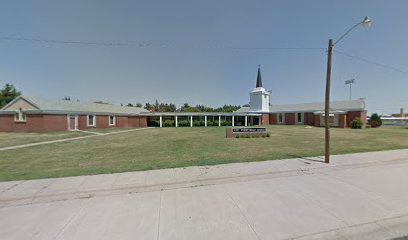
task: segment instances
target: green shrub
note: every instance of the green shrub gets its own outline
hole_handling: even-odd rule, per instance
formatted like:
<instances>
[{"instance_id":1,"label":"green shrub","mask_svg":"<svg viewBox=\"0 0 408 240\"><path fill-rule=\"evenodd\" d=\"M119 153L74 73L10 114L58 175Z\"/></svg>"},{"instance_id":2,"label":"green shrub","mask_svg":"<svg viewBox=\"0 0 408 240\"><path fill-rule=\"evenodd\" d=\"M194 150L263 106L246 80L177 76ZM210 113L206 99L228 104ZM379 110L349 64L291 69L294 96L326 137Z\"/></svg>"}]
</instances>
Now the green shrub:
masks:
<instances>
[{"instance_id":1,"label":"green shrub","mask_svg":"<svg viewBox=\"0 0 408 240\"><path fill-rule=\"evenodd\" d=\"M267 132L266 137L270 137L270 133L268 133Z\"/></svg>"},{"instance_id":2,"label":"green shrub","mask_svg":"<svg viewBox=\"0 0 408 240\"><path fill-rule=\"evenodd\" d=\"M351 124L351 128L356 129L361 129L363 125L363 123L361 119L362 118L355 117L357 118L354 118Z\"/></svg>"},{"instance_id":3,"label":"green shrub","mask_svg":"<svg viewBox=\"0 0 408 240\"><path fill-rule=\"evenodd\" d=\"M190 121L186 120L182 120L178 122L178 126L182 127L186 127L190 126Z\"/></svg>"},{"instance_id":4,"label":"green shrub","mask_svg":"<svg viewBox=\"0 0 408 240\"><path fill-rule=\"evenodd\" d=\"M165 120L163 123L163 127L171 127L175 126L175 121L173 120Z\"/></svg>"},{"instance_id":5,"label":"green shrub","mask_svg":"<svg viewBox=\"0 0 408 240\"><path fill-rule=\"evenodd\" d=\"M232 124L232 122L230 121L221 121L221 126L231 126Z\"/></svg>"},{"instance_id":6,"label":"green shrub","mask_svg":"<svg viewBox=\"0 0 408 240\"><path fill-rule=\"evenodd\" d=\"M149 121L148 125L154 127L159 127L160 125L160 124L159 120L151 120L153 121Z\"/></svg>"},{"instance_id":7,"label":"green shrub","mask_svg":"<svg viewBox=\"0 0 408 240\"><path fill-rule=\"evenodd\" d=\"M382 121L380 116L376 113L373 113L371 116L369 121L372 128L380 127L382 125Z\"/></svg>"}]
</instances>

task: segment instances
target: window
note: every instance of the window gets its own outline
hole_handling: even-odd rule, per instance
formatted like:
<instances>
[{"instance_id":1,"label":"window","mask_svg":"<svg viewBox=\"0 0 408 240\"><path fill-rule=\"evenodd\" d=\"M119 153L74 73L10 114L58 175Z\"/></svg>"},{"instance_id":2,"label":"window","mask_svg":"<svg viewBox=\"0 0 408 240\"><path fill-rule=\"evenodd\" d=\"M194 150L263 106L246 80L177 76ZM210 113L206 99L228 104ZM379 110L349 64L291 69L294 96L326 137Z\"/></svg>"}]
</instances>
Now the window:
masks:
<instances>
[{"instance_id":1,"label":"window","mask_svg":"<svg viewBox=\"0 0 408 240\"><path fill-rule=\"evenodd\" d=\"M22 110L22 108L18 108L20 109L15 113L15 122L26 122L26 115Z\"/></svg>"},{"instance_id":2,"label":"window","mask_svg":"<svg viewBox=\"0 0 408 240\"><path fill-rule=\"evenodd\" d=\"M278 113L278 123L284 123L284 113Z\"/></svg>"},{"instance_id":3,"label":"window","mask_svg":"<svg viewBox=\"0 0 408 240\"><path fill-rule=\"evenodd\" d=\"M87 123L88 127L94 127L95 125L95 116L93 115L88 115L88 117L87 121L88 119Z\"/></svg>"},{"instance_id":4,"label":"window","mask_svg":"<svg viewBox=\"0 0 408 240\"><path fill-rule=\"evenodd\" d=\"M335 123L335 119L334 115L329 115L329 122L330 124L334 124Z\"/></svg>"},{"instance_id":5,"label":"window","mask_svg":"<svg viewBox=\"0 0 408 240\"><path fill-rule=\"evenodd\" d=\"M303 113L296 113L296 119L297 123L303 123Z\"/></svg>"},{"instance_id":6,"label":"window","mask_svg":"<svg viewBox=\"0 0 408 240\"><path fill-rule=\"evenodd\" d=\"M110 115L109 118L109 126L115 126L116 124L116 117L114 115Z\"/></svg>"}]
</instances>

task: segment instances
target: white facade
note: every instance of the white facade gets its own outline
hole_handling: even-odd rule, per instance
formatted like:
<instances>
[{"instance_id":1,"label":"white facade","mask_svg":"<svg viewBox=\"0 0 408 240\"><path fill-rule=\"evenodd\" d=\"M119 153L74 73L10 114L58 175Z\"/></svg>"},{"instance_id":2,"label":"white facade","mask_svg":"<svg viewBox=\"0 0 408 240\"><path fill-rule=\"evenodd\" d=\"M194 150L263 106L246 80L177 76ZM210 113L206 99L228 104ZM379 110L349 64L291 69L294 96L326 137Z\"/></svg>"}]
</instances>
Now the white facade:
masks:
<instances>
[{"instance_id":1,"label":"white facade","mask_svg":"<svg viewBox=\"0 0 408 240\"><path fill-rule=\"evenodd\" d=\"M270 92L266 91L266 89L262 87L257 87L259 88L254 88L254 90L250 92L250 112L269 112L270 96Z\"/></svg>"}]
</instances>

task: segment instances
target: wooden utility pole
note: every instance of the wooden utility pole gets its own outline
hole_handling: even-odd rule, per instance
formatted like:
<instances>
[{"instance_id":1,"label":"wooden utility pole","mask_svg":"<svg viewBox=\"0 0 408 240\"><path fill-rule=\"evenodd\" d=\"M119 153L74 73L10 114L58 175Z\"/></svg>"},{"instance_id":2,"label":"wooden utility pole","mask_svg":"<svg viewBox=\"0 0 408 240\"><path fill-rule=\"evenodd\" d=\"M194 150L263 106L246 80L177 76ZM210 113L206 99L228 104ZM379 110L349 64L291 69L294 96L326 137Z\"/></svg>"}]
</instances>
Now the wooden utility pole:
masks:
<instances>
[{"instance_id":1,"label":"wooden utility pole","mask_svg":"<svg viewBox=\"0 0 408 240\"><path fill-rule=\"evenodd\" d=\"M330 112L330 95L331 75L331 69L332 55L333 43L333 39L329 39L328 54L327 68L326 83L325 104L325 119L324 117L325 123L325 163L329 163L330 161L330 116L329 118Z\"/></svg>"}]
</instances>

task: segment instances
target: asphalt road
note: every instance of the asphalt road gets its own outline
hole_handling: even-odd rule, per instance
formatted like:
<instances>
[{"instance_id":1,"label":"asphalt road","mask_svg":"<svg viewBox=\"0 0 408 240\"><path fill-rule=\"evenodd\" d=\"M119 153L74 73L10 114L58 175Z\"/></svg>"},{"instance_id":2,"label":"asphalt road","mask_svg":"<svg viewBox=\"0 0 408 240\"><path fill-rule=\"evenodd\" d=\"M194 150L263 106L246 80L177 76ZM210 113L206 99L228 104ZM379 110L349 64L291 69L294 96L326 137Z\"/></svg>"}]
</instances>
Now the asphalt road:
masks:
<instances>
[{"instance_id":1,"label":"asphalt road","mask_svg":"<svg viewBox=\"0 0 408 240\"><path fill-rule=\"evenodd\" d=\"M321 158L295 159L233 164L203 167L195 167L126 173L26 181L0 182L0 239L159 239L164 240L221 239L397 239L408 236L408 150L388 151L334 156L331 165L323 164Z\"/></svg>"}]
</instances>

